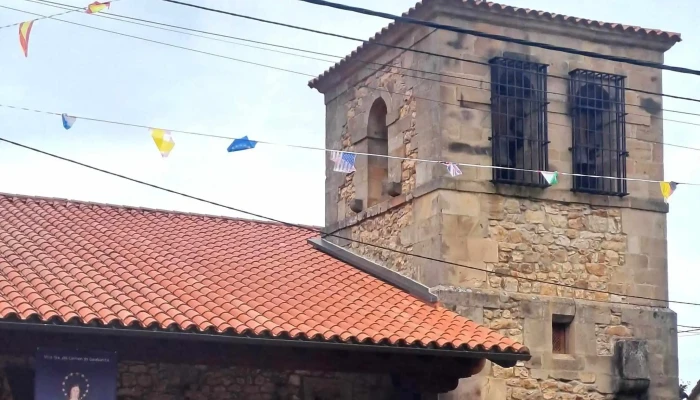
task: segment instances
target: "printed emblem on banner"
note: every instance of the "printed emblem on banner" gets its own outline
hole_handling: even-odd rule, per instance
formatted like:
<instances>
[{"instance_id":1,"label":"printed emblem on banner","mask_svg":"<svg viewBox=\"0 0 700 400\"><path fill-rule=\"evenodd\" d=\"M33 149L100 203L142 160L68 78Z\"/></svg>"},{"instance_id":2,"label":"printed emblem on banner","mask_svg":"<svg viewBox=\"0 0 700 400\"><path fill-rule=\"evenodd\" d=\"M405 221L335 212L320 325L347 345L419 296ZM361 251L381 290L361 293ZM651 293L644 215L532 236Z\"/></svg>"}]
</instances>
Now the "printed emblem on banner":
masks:
<instances>
[{"instance_id":1,"label":"printed emblem on banner","mask_svg":"<svg viewBox=\"0 0 700 400\"><path fill-rule=\"evenodd\" d=\"M36 353L35 370L35 400L116 400L117 376L117 368L116 353L111 352L47 349L39 348Z\"/></svg>"}]
</instances>

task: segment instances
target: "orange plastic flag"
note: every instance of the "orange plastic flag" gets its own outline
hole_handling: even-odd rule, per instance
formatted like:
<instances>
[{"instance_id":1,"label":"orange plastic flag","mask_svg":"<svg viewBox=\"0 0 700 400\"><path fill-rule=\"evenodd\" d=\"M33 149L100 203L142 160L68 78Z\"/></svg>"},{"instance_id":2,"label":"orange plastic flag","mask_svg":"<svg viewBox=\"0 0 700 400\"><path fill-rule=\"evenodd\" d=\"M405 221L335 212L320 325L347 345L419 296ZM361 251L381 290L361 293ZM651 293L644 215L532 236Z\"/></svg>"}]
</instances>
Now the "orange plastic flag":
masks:
<instances>
[{"instance_id":1,"label":"orange plastic flag","mask_svg":"<svg viewBox=\"0 0 700 400\"><path fill-rule=\"evenodd\" d=\"M19 41L26 58L28 55L28 50L30 35L32 27L34 21L27 21L29 22L24 22L19 25Z\"/></svg>"},{"instance_id":2,"label":"orange plastic flag","mask_svg":"<svg viewBox=\"0 0 700 400\"><path fill-rule=\"evenodd\" d=\"M95 2L87 6L86 13L90 14L94 14L102 11L109 8L111 2L105 2L103 3L96 1Z\"/></svg>"}]
</instances>

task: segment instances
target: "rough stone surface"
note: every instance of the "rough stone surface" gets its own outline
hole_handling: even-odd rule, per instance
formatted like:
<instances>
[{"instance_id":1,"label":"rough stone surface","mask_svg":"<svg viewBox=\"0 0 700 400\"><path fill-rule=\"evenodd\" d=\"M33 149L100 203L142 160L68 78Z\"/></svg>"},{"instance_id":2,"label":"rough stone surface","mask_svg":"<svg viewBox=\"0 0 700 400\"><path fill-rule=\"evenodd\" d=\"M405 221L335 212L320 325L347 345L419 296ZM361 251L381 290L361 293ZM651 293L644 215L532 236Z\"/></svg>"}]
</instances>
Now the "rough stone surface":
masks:
<instances>
[{"instance_id":1,"label":"rough stone surface","mask_svg":"<svg viewBox=\"0 0 700 400\"><path fill-rule=\"evenodd\" d=\"M502 288L510 292L532 293L550 296L571 297L601 300L608 300L610 295L586 290L591 289L606 291L613 275L624 264L627 237L622 232L620 210L612 208L601 208L574 204L570 205L529 200L507 199L504 215L489 220L489 237L498 242L498 263L486 263L490 270L513 275L517 279L494 276L490 277L490 287ZM562 284L576 288L550 285L532 280Z\"/></svg>"},{"instance_id":2,"label":"rough stone surface","mask_svg":"<svg viewBox=\"0 0 700 400\"><path fill-rule=\"evenodd\" d=\"M366 243L371 243L383 247L410 253L413 247L402 243L400 232L412 222L412 205L408 204L404 206L363 221L350 229L352 239ZM390 250L385 250L375 247L361 245L356 242L350 242L350 248L357 254L394 270L406 276L417 279L418 275L416 265L409 262L409 256L398 254Z\"/></svg>"},{"instance_id":3,"label":"rough stone surface","mask_svg":"<svg viewBox=\"0 0 700 400\"><path fill-rule=\"evenodd\" d=\"M544 190L510 185L493 185L490 169L465 167L459 177L448 177L443 165L409 161L391 165L389 175L401 179L402 193L357 215L347 210L348 200L367 196L362 162L354 176L342 176L327 168L326 223L357 239L362 237L373 243L449 262L441 263L348 244L356 252L432 287L445 305L508 336L521 340L532 350L532 360L507 370L494 366L443 398L447 399L613 399L615 387L613 351L618 340L646 339L652 355L651 370L650 399L671 400L678 383L675 315L664 301L649 301L638 297L667 299L666 209L656 184L629 180L625 198L571 192L572 178L561 174L559 183ZM366 124L360 117L380 95L388 105L390 154L481 165L491 165L490 72L488 66L389 50L376 50L376 61L389 65L374 73L350 68L344 77L337 71L337 85L323 90L327 104L327 146L360 149ZM627 87L643 87L662 92L660 71L448 32L417 29L391 39L393 43L462 58L482 60L509 55L548 65L548 74L563 76L578 68L627 76ZM488 18L461 10L447 2L432 2L450 8L436 14L438 22L467 27L486 32L605 53L661 61L664 52L636 39L561 31L554 33L549 25L510 20L489 14ZM656 180L663 179L663 146L655 142L663 142L661 110L643 106L651 102L662 104L662 97L626 92L627 177ZM572 131L566 80L548 78L548 170L572 173ZM552 317L563 316L571 321L568 333L571 348L563 355L552 353ZM451 75L438 82L421 80L393 67L400 66ZM367 87L385 88L389 93Z\"/></svg>"},{"instance_id":4,"label":"rough stone surface","mask_svg":"<svg viewBox=\"0 0 700 400\"><path fill-rule=\"evenodd\" d=\"M391 381L388 376L365 374L347 374L304 371L276 371L237 367L222 368L200 365L152 364L132 362L120 362L118 372L117 400L233 400L237 399L256 400L276 400L355 399L363 400L390 399ZM5 374L5 368L16 366L31 366L33 360L26 358L14 358L0 357L0 400L26 400L13 398Z\"/></svg>"}]
</instances>

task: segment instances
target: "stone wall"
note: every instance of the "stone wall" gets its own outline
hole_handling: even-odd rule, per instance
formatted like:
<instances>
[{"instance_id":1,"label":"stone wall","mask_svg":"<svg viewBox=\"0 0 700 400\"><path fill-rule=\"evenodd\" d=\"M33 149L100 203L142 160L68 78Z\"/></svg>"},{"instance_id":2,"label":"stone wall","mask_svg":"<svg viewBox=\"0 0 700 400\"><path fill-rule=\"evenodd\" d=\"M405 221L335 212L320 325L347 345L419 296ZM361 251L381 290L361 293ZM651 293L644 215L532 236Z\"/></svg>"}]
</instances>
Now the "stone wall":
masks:
<instances>
[{"instance_id":1,"label":"stone wall","mask_svg":"<svg viewBox=\"0 0 700 400\"><path fill-rule=\"evenodd\" d=\"M542 295L607 300L611 298L609 294L582 290L589 289L608 291L611 279L620 266L624 266L627 237L623 232L620 209L597 207L581 204L566 204L508 198L495 200L502 204L503 213L489 219L489 237L498 243L498 262L486 264L489 269L501 274L511 275L516 278L505 278L495 275L489 276L490 287L504 289L509 292L533 293ZM541 282L549 282L567 285L572 287L557 286Z\"/></svg>"},{"instance_id":2,"label":"stone wall","mask_svg":"<svg viewBox=\"0 0 700 400\"><path fill-rule=\"evenodd\" d=\"M410 253L413 249L411 244L402 239L401 232L413 222L413 205L409 203L370 218L365 219L360 223L340 232L339 236L348 237L348 230L352 239L365 243L369 243L390 249ZM365 245L355 242L350 242L346 244L355 253L413 279L418 279L418 266L410 260L410 256L397 253L393 251Z\"/></svg>"},{"instance_id":3,"label":"stone wall","mask_svg":"<svg viewBox=\"0 0 700 400\"><path fill-rule=\"evenodd\" d=\"M362 162L352 179L327 171L326 222L331 230L340 229L355 238L445 261L438 262L392 254L354 244L352 250L434 288L449 288L443 301L465 315L523 343L533 350L533 360L510 370L491 369L488 384L472 386L480 392L463 398L495 399L558 398L603 399L614 395L612 354L615 341L627 338L647 339L657 359L651 379L651 399L672 399L677 388L675 316L664 301L651 302L643 298L668 299L667 276L666 214L658 184L629 180L626 197L573 193L571 176L560 175L559 184L544 189L493 184L491 169L464 167L459 177L449 177L443 165L406 161L391 168L390 177L402 185L402 194L358 213L348 212L350 200L365 198ZM474 61L469 62L376 48L360 57L425 71L430 80L415 79L416 72L385 68L379 73L361 73L361 63L336 70L335 83L323 88L327 106L327 145L360 150L366 126L365 114L376 97L384 98L389 108L390 154L491 166L491 123L490 68L483 63L494 57L509 57L547 64L548 171L572 172L572 130L566 76L577 68L626 76L626 87L662 92L661 73L657 70L445 31L410 30L403 25L382 41ZM449 1L435 1L421 8L423 18L485 32L575 48L660 62L667 44L618 33L546 23L479 10ZM663 180L662 97L626 90L626 114L627 178ZM554 355L551 341L552 317L563 313L571 317L572 354ZM467 296L466 292L495 295L498 302ZM395 95L366 88L386 84Z\"/></svg>"},{"instance_id":4,"label":"stone wall","mask_svg":"<svg viewBox=\"0 0 700 400\"><path fill-rule=\"evenodd\" d=\"M369 153L367 131L369 107L378 99L384 100L390 110L387 116L389 148L388 155L413 159L418 157L417 143L414 139L417 133L415 128L416 108L416 100L413 96L413 87L408 85L404 76L391 66L386 66L347 92L352 95L345 105L347 112L347 123L343 126L338 146L334 144L330 146L335 149ZM352 202L359 199L362 203L362 209L370 208L368 193L369 178L367 166L368 157L359 155L356 159L357 172L346 175L340 182L337 192L338 211L337 218L341 220L353 217L355 213L350 208ZM391 200L386 188L389 183L398 183L402 193L411 193L416 186L416 161L395 159L388 159L388 174L382 194L382 201ZM343 174L328 170L332 174Z\"/></svg>"},{"instance_id":5,"label":"stone wall","mask_svg":"<svg viewBox=\"0 0 700 400\"><path fill-rule=\"evenodd\" d=\"M484 290L471 290L445 286L434 290L445 304L451 304L453 310L506 336L522 342L531 349L532 359L504 369L492 363L477 376L463 380L455 392L439 396L441 400L486 399L500 400L545 399L590 400L616 400L617 379L613 361L613 349L617 341L634 337L647 340L650 357L649 365L652 383L650 391L650 399L677 399L677 387L673 385L678 375L676 359L665 355L675 353L675 342L668 343L667 338L675 332L675 314L667 309L657 309L619 304L603 304L580 299L563 299L555 297L533 297L527 294L508 294L502 291ZM552 354L552 321L555 316L571 317L569 350L563 354Z\"/></svg>"},{"instance_id":6,"label":"stone wall","mask_svg":"<svg viewBox=\"0 0 700 400\"><path fill-rule=\"evenodd\" d=\"M119 367L117 400L232 400L236 399L257 400L364 400L389 399L392 389L391 382L388 376L364 374L347 374L304 371L276 371L237 367L222 368L200 365L153 364L136 362L120 362ZM16 366L31 366L32 362L31 358L16 358L0 357L0 400L28 400L13 398L5 371Z\"/></svg>"}]
</instances>

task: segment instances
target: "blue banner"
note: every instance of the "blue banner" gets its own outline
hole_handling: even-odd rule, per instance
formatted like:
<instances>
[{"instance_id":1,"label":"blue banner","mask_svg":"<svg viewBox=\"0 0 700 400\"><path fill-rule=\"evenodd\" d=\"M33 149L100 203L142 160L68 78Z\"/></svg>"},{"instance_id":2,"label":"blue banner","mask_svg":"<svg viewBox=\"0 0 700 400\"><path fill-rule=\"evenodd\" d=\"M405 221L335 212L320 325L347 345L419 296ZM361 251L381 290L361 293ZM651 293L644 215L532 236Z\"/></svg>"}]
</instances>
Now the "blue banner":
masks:
<instances>
[{"instance_id":1,"label":"blue banner","mask_svg":"<svg viewBox=\"0 0 700 400\"><path fill-rule=\"evenodd\" d=\"M37 349L35 365L35 400L116 400L117 374L117 368L116 353L110 352L43 349Z\"/></svg>"}]
</instances>

